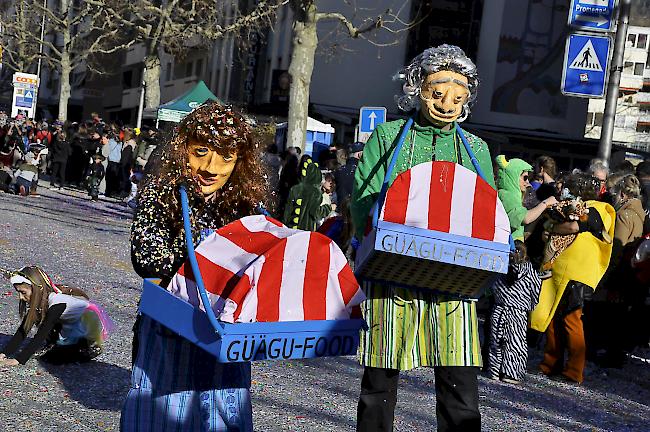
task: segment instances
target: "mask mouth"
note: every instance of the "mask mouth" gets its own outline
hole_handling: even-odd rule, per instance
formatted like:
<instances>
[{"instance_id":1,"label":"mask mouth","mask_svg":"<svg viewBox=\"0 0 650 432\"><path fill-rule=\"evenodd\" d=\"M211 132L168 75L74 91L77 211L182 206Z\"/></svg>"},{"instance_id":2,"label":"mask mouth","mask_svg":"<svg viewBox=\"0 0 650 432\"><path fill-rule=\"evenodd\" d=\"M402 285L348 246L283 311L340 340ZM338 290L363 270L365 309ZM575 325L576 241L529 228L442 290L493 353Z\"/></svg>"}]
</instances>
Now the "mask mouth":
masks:
<instances>
[{"instance_id":1,"label":"mask mouth","mask_svg":"<svg viewBox=\"0 0 650 432\"><path fill-rule=\"evenodd\" d=\"M455 109L448 111L442 109L434 104L433 109L429 108L429 113L434 116L446 119L452 119L456 117L457 115L457 110Z\"/></svg>"},{"instance_id":2,"label":"mask mouth","mask_svg":"<svg viewBox=\"0 0 650 432\"><path fill-rule=\"evenodd\" d=\"M198 181L201 186L212 186L219 182L220 176L218 175L205 175L197 174Z\"/></svg>"}]
</instances>

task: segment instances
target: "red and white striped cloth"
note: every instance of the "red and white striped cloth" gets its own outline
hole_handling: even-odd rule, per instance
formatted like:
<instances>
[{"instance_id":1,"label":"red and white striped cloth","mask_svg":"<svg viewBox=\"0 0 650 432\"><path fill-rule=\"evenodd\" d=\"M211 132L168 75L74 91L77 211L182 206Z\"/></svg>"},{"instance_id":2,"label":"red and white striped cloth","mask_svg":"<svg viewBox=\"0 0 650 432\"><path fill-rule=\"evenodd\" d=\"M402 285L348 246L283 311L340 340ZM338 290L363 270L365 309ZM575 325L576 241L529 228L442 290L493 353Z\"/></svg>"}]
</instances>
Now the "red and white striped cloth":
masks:
<instances>
[{"instance_id":1,"label":"red and white striped cloth","mask_svg":"<svg viewBox=\"0 0 650 432\"><path fill-rule=\"evenodd\" d=\"M196 256L213 311L220 320L227 322L262 322L345 319L361 317L359 305L365 297L344 255L335 243L328 238L318 233L290 229L275 220L262 216L249 216L227 225L206 238L196 249ZM176 274L168 287L169 291L197 307L203 309L196 287L190 264L188 260Z\"/></svg>"},{"instance_id":2,"label":"red and white striped cloth","mask_svg":"<svg viewBox=\"0 0 650 432\"><path fill-rule=\"evenodd\" d=\"M384 221L458 235L508 244L510 231L509 221L504 208L497 195L497 191L475 173L465 167L451 162L435 161L417 165L399 175L388 190L385 203L379 218Z\"/></svg>"}]
</instances>

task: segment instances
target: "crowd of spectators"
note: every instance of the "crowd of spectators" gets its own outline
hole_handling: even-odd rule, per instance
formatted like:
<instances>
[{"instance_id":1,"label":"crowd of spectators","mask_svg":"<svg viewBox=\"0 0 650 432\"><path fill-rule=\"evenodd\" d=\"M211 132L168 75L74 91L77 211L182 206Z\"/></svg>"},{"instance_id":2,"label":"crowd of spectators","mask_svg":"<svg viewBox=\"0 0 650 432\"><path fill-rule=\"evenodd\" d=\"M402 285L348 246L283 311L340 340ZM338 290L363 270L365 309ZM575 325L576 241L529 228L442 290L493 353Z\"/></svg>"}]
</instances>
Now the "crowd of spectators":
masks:
<instances>
[{"instance_id":1,"label":"crowd of spectators","mask_svg":"<svg viewBox=\"0 0 650 432\"><path fill-rule=\"evenodd\" d=\"M529 324L535 329L534 311L546 294L543 283L560 293L545 328L544 358L539 367L544 374L579 383L583 381L586 361L590 360L602 367L621 367L630 351L650 343L650 259L650 160L634 166L627 161L611 170L602 161L594 160L586 171L559 172L552 157L542 156L532 163L500 156L495 159L495 178L499 195L508 216L516 246L509 274L496 281L488 295L490 316L486 317L484 353L486 371L491 378L517 383L526 374L526 346L537 346L542 335L527 328ZM35 194L40 177L49 176L50 189L77 188L88 191L90 198L115 197L135 207L138 182L158 141L159 132L152 128L135 129L115 122L104 122L96 115L83 123L35 122L22 118L10 118L0 111L0 191L22 195ZM363 155L364 143L354 143L344 147L331 146L312 158L293 147L279 154L276 144L269 145L263 156L275 202L268 211L289 227L320 231L333 238L350 258L356 246L349 211L356 167ZM586 256L593 260L593 266L583 264Z\"/></svg>"},{"instance_id":2,"label":"crowd of spectators","mask_svg":"<svg viewBox=\"0 0 650 432\"><path fill-rule=\"evenodd\" d=\"M581 383L585 378L585 369L589 359L597 370L622 366L631 352L639 347L647 348L650 341L650 258L647 253L650 248L649 212L650 208L650 160L635 166L627 161L611 170L601 160L593 160L586 171L558 172L555 161L551 157L541 156L532 165L518 159L496 161L498 193L507 212L520 256L511 261L511 272L496 283L492 290L490 310L493 318L486 320L486 370L492 378L517 383L525 373L526 342L534 348L544 339L544 357L538 368L546 375L573 383ZM526 271L518 264L528 261L536 274ZM533 330L526 331L527 324L545 333L545 338Z\"/></svg>"},{"instance_id":3,"label":"crowd of spectators","mask_svg":"<svg viewBox=\"0 0 650 432\"><path fill-rule=\"evenodd\" d=\"M135 189L150 156L158 144L158 130L147 126L138 129L116 122L104 122L98 115L93 113L90 120L83 122L36 122L21 116L10 118L0 110L0 190L21 195L36 194L39 178L49 177L50 190L59 191L65 188L75 188L87 191L92 199L106 196L124 200L134 206Z\"/></svg>"}]
</instances>

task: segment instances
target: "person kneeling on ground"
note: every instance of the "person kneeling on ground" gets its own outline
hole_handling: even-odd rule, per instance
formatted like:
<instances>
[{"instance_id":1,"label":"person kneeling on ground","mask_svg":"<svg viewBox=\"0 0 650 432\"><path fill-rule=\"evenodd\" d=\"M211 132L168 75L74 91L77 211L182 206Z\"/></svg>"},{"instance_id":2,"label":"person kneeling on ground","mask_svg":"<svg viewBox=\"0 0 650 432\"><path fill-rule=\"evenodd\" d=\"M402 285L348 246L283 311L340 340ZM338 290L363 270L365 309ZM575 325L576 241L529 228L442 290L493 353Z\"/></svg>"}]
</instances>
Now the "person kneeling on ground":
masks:
<instances>
[{"instance_id":1,"label":"person kneeling on ground","mask_svg":"<svg viewBox=\"0 0 650 432\"><path fill-rule=\"evenodd\" d=\"M34 159L32 153L26 153L24 162L20 164L18 169L15 173L15 184L13 185L15 193L25 196L29 195L32 184L38 178L38 167L33 163Z\"/></svg>"},{"instance_id":2,"label":"person kneeling on ground","mask_svg":"<svg viewBox=\"0 0 650 432\"><path fill-rule=\"evenodd\" d=\"M22 321L16 332L0 353L0 366L13 366L26 363L42 345L46 346L42 359L50 363L57 364L89 361L102 353L104 342L112 325L109 317L96 305L88 300L88 296L82 290L61 285L55 285L43 270L35 266L27 266L11 274L10 281L19 295L19 311ZM19 351L30 331L35 325L38 329L33 339Z\"/></svg>"}]
</instances>

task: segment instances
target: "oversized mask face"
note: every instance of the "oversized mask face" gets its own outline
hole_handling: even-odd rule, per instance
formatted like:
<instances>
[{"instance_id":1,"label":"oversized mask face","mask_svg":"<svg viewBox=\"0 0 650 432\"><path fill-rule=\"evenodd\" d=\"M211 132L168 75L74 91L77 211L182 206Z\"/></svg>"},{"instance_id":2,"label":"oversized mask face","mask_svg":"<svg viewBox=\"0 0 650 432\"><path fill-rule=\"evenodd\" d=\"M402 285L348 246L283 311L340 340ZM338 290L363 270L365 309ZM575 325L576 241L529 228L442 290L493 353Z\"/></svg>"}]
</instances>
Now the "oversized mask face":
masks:
<instances>
[{"instance_id":1,"label":"oversized mask face","mask_svg":"<svg viewBox=\"0 0 650 432\"><path fill-rule=\"evenodd\" d=\"M463 112L463 108L470 94L467 77L461 74L451 71L440 71L427 76L422 86L420 98L421 98L421 112L425 119L438 126L443 126L453 122L459 118Z\"/></svg>"},{"instance_id":2,"label":"oversized mask face","mask_svg":"<svg viewBox=\"0 0 650 432\"><path fill-rule=\"evenodd\" d=\"M204 196L209 196L224 186L230 177L236 165L237 159L237 155L233 154L227 157L222 156L205 144L197 141L190 141L189 146L189 163L192 174L197 180Z\"/></svg>"}]
</instances>

